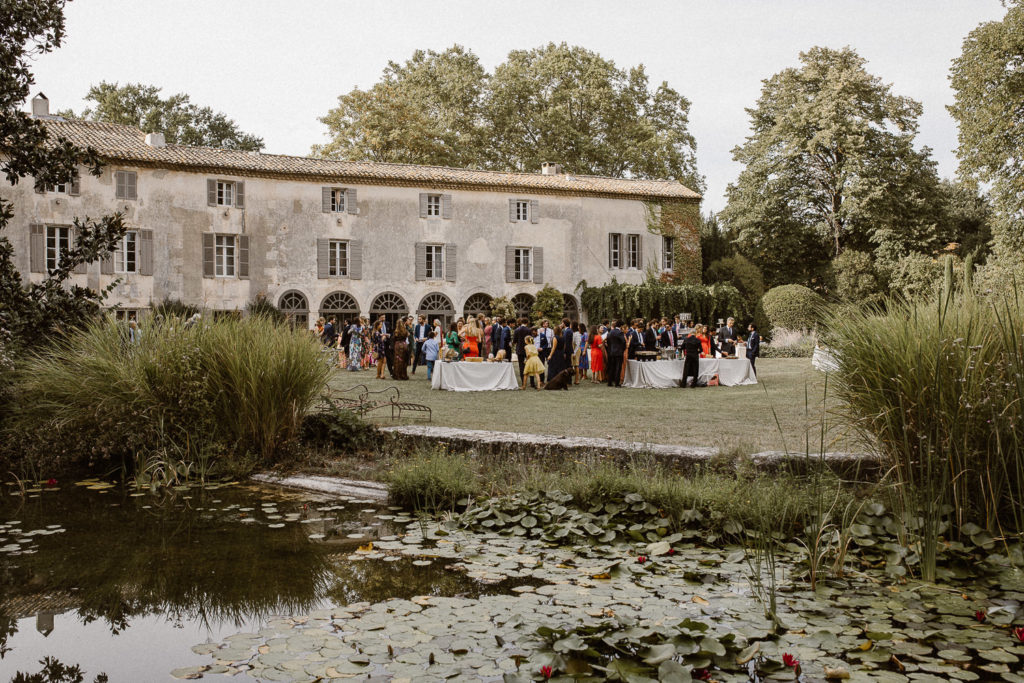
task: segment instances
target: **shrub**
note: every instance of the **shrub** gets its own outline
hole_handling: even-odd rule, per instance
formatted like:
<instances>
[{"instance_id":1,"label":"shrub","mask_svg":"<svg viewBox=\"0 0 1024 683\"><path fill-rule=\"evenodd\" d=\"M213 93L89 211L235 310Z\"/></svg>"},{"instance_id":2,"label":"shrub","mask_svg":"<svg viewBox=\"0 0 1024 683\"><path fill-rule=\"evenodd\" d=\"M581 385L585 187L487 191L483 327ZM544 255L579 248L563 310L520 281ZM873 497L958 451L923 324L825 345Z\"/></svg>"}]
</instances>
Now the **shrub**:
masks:
<instances>
[{"instance_id":1,"label":"shrub","mask_svg":"<svg viewBox=\"0 0 1024 683\"><path fill-rule=\"evenodd\" d=\"M160 316L165 319L176 318L187 319L200 312L198 307L184 303L177 299L165 298L163 301L153 306L151 312L154 317Z\"/></svg>"},{"instance_id":2,"label":"shrub","mask_svg":"<svg viewBox=\"0 0 1024 683\"><path fill-rule=\"evenodd\" d=\"M929 255L918 253L908 254L892 267L889 278L892 292L901 295L907 299L914 299L932 297L940 291L943 279L943 266L942 262Z\"/></svg>"},{"instance_id":3,"label":"shrub","mask_svg":"<svg viewBox=\"0 0 1024 683\"><path fill-rule=\"evenodd\" d=\"M301 437L305 443L347 452L357 451L371 446L376 432L375 428L351 411L341 409L331 404L326 404L323 410L307 414L302 420Z\"/></svg>"},{"instance_id":4,"label":"shrub","mask_svg":"<svg viewBox=\"0 0 1024 683\"><path fill-rule=\"evenodd\" d=\"M265 294L260 293L250 302L246 305L246 313L251 316L261 317L275 324L285 324L287 321L287 315L266 298Z\"/></svg>"},{"instance_id":5,"label":"shrub","mask_svg":"<svg viewBox=\"0 0 1024 683\"><path fill-rule=\"evenodd\" d=\"M492 299L491 306L491 312L492 316L500 316L507 321L516 315L516 310L515 306L509 298L504 296L500 296Z\"/></svg>"},{"instance_id":6,"label":"shrub","mask_svg":"<svg viewBox=\"0 0 1024 683\"><path fill-rule=\"evenodd\" d=\"M953 505L960 532L972 534L971 522L993 531L1024 531L1024 336L1024 304L1015 296L989 299L970 295L889 304L888 311L868 310L829 318L830 339L840 366L834 374L836 395L842 400L843 414L849 424L867 435L891 465L912 512L920 509L926 521L938 517L944 505ZM932 544L940 530L932 528Z\"/></svg>"},{"instance_id":7,"label":"shrub","mask_svg":"<svg viewBox=\"0 0 1024 683\"><path fill-rule=\"evenodd\" d=\"M774 327L796 330L814 328L820 319L825 307L825 302L820 296L805 286L793 284L776 287L768 291L763 297L761 303L770 323Z\"/></svg>"},{"instance_id":8,"label":"shrub","mask_svg":"<svg viewBox=\"0 0 1024 683\"><path fill-rule=\"evenodd\" d=\"M532 313L535 320L547 319L554 324L562 319L565 306L565 302L561 293L556 289L546 284L537 294Z\"/></svg>"},{"instance_id":9,"label":"shrub","mask_svg":"<svg viewBox=\"0 0 1024 683\"><path fill-rule=\"evenodd\" d=\"M439 452L417 452L413 456L398 463L387 477L389 488L389 500L395 505L426 511L450 510L456 508L460 500L477 495L480 491L468 456Z\"/></svg>"},{"instance_id":10,"label":"shrub","mask_svg":"<svg viewBox=\"0 0 1024 683\"><path fill-rule=\"evenodd\" d=\"M91 324L83 332L63 339L54 348L24 359L16 379L17 401L6 438L25 447L37 462L49 460L49 466L92 461L99 457L134 459L141 453L172 450L188 462L214 455L242 459L251 455L256 463L272 462L280 448L297 436L302 416L325 388L329 368L321 361L318 345L308 336L258 318L228 319L190 326L177 317L161 321L151 318L141 322L141 342L129 344L123 327L108 319Z\"/></svg>"},{"instance_id":11,"label":"shrub","mask_svg":"<svg viewBox=\"0 0 1024 683\"><path fill-rule=\"evenodd\" d=\"M882 291L879 274L875 267L874 260L869 253L853 250L847 250L832 261L833 274L835 281L835 291L838 298L844 302L857 303L873 300L878 298Z\"/></svg>"},{"instance_id":12,"label":"shrub","mask_svg":"<svg viewBox=\"0 0 1024 683\"><path fill-rule=\"evenodd\" d=\"M770 358L812 358L817 339L816 334L805 330L791 330L783 328L776 328L770 342L761 346L761 357Z\"/></svg>"},{"instance_id":13,"label":"shrub","mask_svg":"<svg viewBox=\"0 0 1024 683\"><path fill-rule=\"evenodd\" d=\"M740 253L732 256L720 259L712 263L707 270L706 279L707 283L723 283L730 284L738 290L744 301L744 309L735 313L744 318L753 317L758 304L765 291L764 279L759 268Z\"/></svg>"}]
</instances>

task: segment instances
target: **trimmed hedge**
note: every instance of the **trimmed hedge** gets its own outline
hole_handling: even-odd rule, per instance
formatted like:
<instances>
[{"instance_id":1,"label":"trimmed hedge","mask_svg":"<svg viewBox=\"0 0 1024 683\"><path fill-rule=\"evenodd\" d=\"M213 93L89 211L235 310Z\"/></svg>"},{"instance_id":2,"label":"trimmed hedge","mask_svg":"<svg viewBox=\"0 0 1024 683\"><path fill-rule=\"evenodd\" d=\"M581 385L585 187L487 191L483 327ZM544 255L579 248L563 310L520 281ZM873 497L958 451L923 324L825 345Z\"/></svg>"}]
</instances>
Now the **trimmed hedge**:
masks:
<instances>
[{"instance_id":1,"label":"trimmed hedge","mask_svg":"<svg viewBox=\"0 0 1024 683\"><path fill-rule=\"evenodd\" d=\"M823 298L805 286L792 284L780 286L771 289L763 297L761 302L765 313L773 327L794 330L811 329L817 326L825 306L825 302Z\"/></svg>"}]
</instances>

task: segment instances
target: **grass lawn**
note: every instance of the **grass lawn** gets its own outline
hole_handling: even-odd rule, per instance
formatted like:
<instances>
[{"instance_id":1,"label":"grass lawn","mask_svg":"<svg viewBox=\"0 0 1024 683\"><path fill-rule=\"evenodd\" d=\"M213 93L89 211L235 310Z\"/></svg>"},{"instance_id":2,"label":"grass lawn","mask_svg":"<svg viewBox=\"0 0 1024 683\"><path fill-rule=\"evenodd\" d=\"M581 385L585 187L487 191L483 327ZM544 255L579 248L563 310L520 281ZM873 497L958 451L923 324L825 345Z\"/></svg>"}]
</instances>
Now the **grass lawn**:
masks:
<instances>
[{"instance_id":1,"label":"grass lawn","mask_svg":"<svg viewBox=\"0 0 1024 683\"><path fill-rule=\"evenodd\" d=\"M337 371L331 379L332 387L340 389L363 383L375 390L390 385L398 386L402 399L431 406L434 425L476 429L567 436L583 436L658 443L739 449L747 453L784 449L801 454L805 449L805 437L809 434L812 450L819 446L825 376L811 367L810 359L758 359L759 384L754 386L716 387L697 389L616 389L587 381L567 392L534 391L466 392L432 391L422 367L407 381L377 380L373 369L357 372ZM859 450L856 442L832 430L827 438L826 450ZM391 423L383 411L374 420Z\"/></svg>"}]
</instances>

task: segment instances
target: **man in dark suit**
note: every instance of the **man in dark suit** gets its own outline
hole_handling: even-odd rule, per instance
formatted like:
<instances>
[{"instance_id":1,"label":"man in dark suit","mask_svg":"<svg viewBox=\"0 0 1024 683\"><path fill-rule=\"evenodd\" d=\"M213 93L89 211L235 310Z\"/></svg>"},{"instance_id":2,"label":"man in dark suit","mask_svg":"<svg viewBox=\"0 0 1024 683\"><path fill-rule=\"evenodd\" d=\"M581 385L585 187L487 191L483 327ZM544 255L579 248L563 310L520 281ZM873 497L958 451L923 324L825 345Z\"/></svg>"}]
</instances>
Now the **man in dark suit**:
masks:
<instances>
[{"instance_id":1,"label":"man in dark suit","mask_svg":"<svg viewBox=\"0 0 1024 683\"><path fill-rule=\"evenodd\" d=\"M684 388L689 387L688 381L690 377L694 378L692 386L698 386L699 378L699 361L702 350L702 346L699 338L694 333L690 333L683 341L682 347L684 355L683 375L679 385Z\"/></svg>"},{"instance_id":2,"label":"man in dark suit","mask_svg":"<svg viewBox=\"0 0 1024 683\"><path fill-rule=\"evenodd\" d=\"M502 317L500 316L496 316L493 321L491 334L492 338L491 343L491 352L496 356L499 349L500 349L501 331L503 326Z\"/></svg>"},{"instance_id":3,"label":"man in dark suit","mask_svg":"<svg viewBox=\"0 0 1024 683\"><path fill-rule=\"evenodd\" d=\"M414 339L412 363L412 374L414 374L419 363L419 358L423 351L423 346L427 340L427 335L431 330L424 315L419 315L417 323L413 328L413 335Z\"/></svg>"},{"instance_id":4,"label":"man in dark suit","mask_svg":"<svg viewBox=\"0 0 1024 683\"><path fill-rule=\"evenodd\" d=\"M519 374L519 382L522 386L525 365L526 361L526 344L525 339L531 334L525 318L520 318L518 326L514 332L513 336L513 340L518 362ZM535 386L535 378L531 375L530 380L531 386Z\"/></svg>"},{"instance_id":5,"label":"man in dark suit","mask_svg":"<svg viewBox=\"0 0 1024 683\"><path fill-rule=\"evenodd\" d=\"M640 322L635 319L631 322L631 327L627 328L624 334L627 341L626 359L635 361L637 352L643 349L643 339L641 331L639 329Z\"/></svg>"},{"instance_id":6,"label":"man in dark suit","mask_svg":"<svg viewBox=\"0 0 1024 683\"><path fill-rule=\"evenodd\" d=\"M605 352L607 356L606 363L606 373L608 386L621 386L623 356L626 346L625 336L619 328L619 320L610 322L610 329L604 344Z\"/></svg>"},{"instance_id":7,"label":"man in dark suit","mask_svg":"<svg viewBox=\"0 0 1024 683\"><path fill-rule=\"evenodd\" d=\"M749 335L747 342L746 356L750 363L751 367L756 377L756 369L755 365L757 356L759 358L760 337L755 324L751 323L748 327Z\"/></svg>"},{"instance_id":8,"label":"man in dark suit","mask_svg":"<svg viewBox=\"0 0 1024 683\"><path fill-rule=\"evenodd\" d=\"M726 325L722 327L718 330L718 337L719 347L723 356L735 354L735 342L737 338L737 332L735 326L735 320L731 316L727 321Z\"/></svg>"},{"instance_id":9,"label":"man in dark suit","mask_svg":"<svg viewBox=\"0 0 1024 683\"><path fill-rule=\"evenodd\" d=\"M334 344L336 335L336 318L331 317L325 325L322 334L322 340L325 345L330 346Z\"/></svg>"},{"instance_id":10,"label":"man in dark suit","mask_svg":"<svg viewBox=\"0 0 1024 683\"><path fill-rule=\"evenodd\" d=\"M512 331L507 323L503 322L500 329L499 342L498 348L505 351L505 362L511 362L512 344Z\"/></svg>"},{"instance_id":11,"label":"man in dark suit","mask_svg":"<svg viewBox=\"0 0 1024 683\"><path fill-rule=\"evenodd\" d=\"M657 336L654 327L657 323L657 320L648 321L647 326L643 333L643 345L645 351L653 352L657 352Z\"/></svg>"}]
</instances>

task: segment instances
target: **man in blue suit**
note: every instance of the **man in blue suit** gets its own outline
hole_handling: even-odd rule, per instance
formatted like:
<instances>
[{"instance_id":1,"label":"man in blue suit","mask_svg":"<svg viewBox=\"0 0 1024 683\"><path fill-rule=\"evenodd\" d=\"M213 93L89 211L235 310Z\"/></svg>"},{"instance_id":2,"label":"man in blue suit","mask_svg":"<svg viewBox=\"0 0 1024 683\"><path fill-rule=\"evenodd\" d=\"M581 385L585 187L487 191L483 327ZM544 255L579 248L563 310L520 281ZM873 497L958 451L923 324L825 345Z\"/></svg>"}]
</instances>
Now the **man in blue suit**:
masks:
<instances>
[{"instance_id":1,"label":"man in blue suit","mask_svg":"<svg viewBox=\"0 0 1024 683\"><path fill-rule=\"evenodd\" d=\"M748 327L749 335L747 342L746 355L756 376L756 369L755 365L756 359L759 355L760 339L755 323L751 323Z\"/></svg>"}]
</instances>

